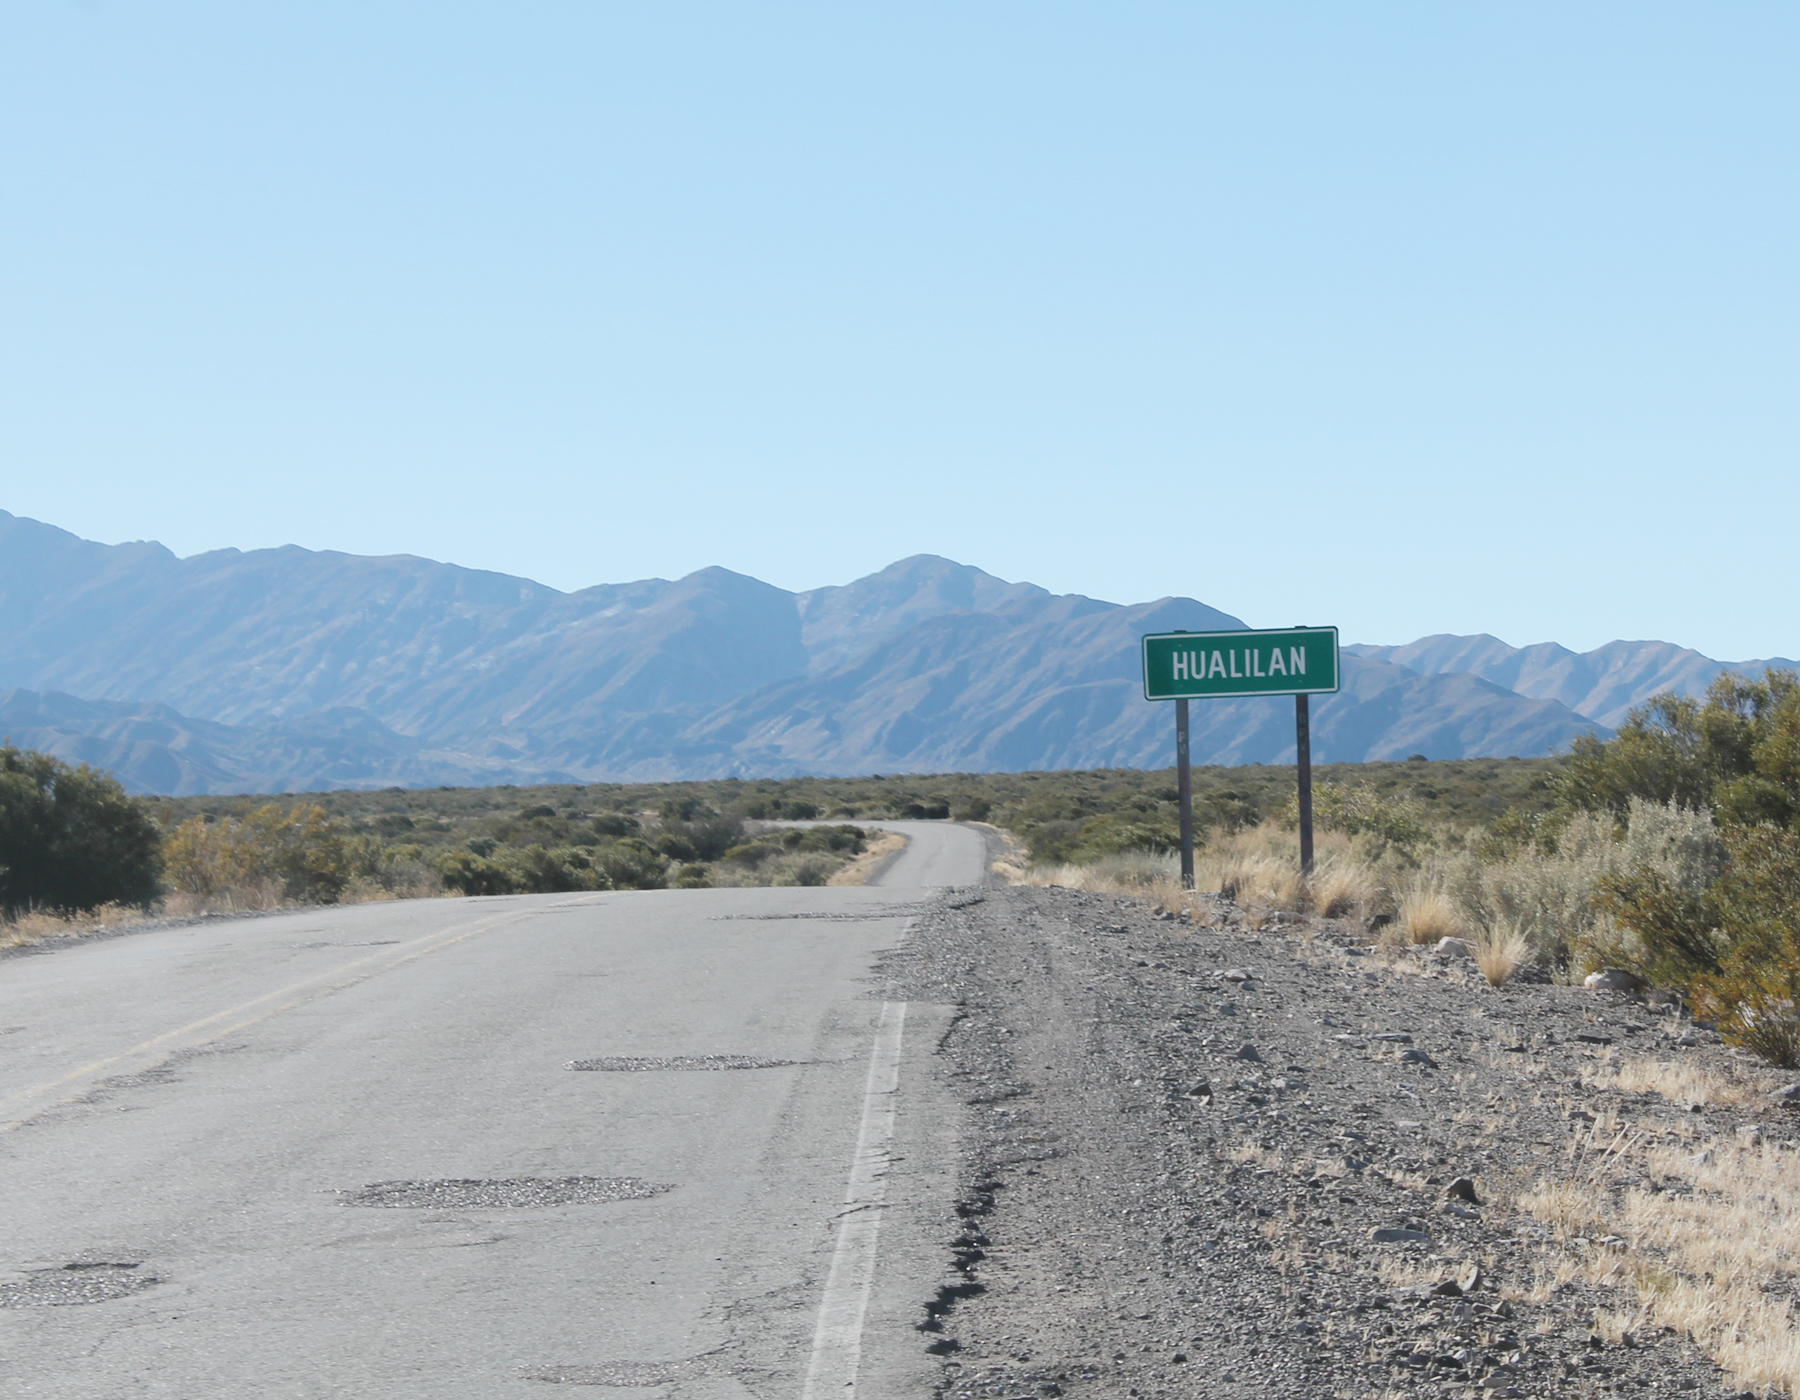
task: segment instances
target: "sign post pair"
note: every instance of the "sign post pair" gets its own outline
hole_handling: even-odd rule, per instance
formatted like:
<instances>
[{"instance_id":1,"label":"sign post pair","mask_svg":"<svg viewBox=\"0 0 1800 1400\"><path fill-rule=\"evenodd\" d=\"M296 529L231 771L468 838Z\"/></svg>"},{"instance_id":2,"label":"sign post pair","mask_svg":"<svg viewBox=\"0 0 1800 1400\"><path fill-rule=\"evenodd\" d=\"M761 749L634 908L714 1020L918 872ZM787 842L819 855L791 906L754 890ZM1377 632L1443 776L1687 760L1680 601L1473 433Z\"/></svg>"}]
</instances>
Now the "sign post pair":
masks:
<instances>
[{"instance_id":1,"label":"sign post pair","mask_svg":"<svg viewBox=\"0 0 1800 1400\"><path fill-rule=\"evenodd\" d=\"M1298 797L1302 873L1310 874L1313 864L1313 836L1309 696L1336 692L1340 688L1338 634L1336 627L1301 627L1286 629L1186 632L1145 635L1142 639L1144 693L1147 701L1175 700L1182 884L1190 890L1195 885L1189 725L1189 699L1294 695L1295 705Z\"/></svg>"}]
</instances>

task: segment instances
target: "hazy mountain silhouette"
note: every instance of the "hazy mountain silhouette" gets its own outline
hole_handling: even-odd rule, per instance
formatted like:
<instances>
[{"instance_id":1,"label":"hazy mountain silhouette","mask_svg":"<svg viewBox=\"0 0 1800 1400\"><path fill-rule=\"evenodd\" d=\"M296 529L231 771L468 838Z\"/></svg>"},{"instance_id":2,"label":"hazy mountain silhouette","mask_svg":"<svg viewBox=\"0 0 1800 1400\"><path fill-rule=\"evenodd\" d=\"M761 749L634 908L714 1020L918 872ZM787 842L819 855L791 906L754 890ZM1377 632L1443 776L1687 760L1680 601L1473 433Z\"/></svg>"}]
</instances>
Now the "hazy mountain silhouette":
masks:
<instances>
[{"instance_id":1,"label":"hazy mountain silhouette","mask_svg":"<svg viewBox=\"0 0 1800 1400\"><path fill-rule=\"evenodd\" d=\"M1461 636L1438 634L1399 646L1349 646L1344 651L1399 664L1423 675L1466 673L1477 675L1526 696L1554 700L1603 725L1616 728L1632 707L1658 693L1671 692L1699 696L1719 674L1729 671L1758 677L1771 667L1800 668L1800 662L1776 658L1731 663L1712 660L1695 651L1660 641L1614 641L1582 654L1549 642L1517 649L1489 635Z\"/></svg>"},{"instance_id":2,"label":"hazy mountain silhouette","mask_svg":"<svg viewBox=\"0 0 1800 1400\"><path fill-rule=\"evenodd\" d=\"M173 792L770 774L1164 765L1171 761L1171 709L1140 698L1137 636L1148 630L1237 628L1242 622L1190 598L1123 606L1004 580L936 556L915 556L850 584L794 594L723 569L563 593L529 580L407 556L367 557L299 549L221 550L181 560L157 543L106 546L0 511L0 688L0 731L20 742L117 769L138 789ZM1381 657L1346 657L1344 693L1315 701L1315 756L1327 760L1546 753L1597 726L1554 698L1528 697L1471 674L1424 674ZM1292 760L1292 702L1267 700L1196 704L1195 759L1206 763Z\"/></svg>"}]
</instances>

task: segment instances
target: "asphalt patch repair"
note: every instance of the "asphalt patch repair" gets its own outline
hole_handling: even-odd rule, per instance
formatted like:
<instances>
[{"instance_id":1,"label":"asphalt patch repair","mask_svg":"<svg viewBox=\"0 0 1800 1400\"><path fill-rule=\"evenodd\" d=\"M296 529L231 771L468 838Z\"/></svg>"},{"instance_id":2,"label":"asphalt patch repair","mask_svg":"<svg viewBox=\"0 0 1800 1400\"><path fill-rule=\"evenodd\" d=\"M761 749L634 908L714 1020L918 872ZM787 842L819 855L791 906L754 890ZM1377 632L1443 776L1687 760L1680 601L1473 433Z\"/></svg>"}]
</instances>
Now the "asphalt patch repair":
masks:
<instances>
[{"instance_id":1,"label":"asphalt patch repair","mask_svg":"<svg viewBox=\"0 0 1800 1400\"><path fill-rule=\"evenodd\" d=\"M141 1262L74 1262L59 1267L31 1270L23 1280L0 1283L0 1309L98 1304L144 1291L161 1281L153 1275L141 1272Z\"/></svg>"},{"instance_id":2,"label":"asphalt patch repair","mask_svg":"<svg viewBox=\"0 0 1800 1400\"><path fill-rule=\"evenodd\" d=\"M1288 917L1273 931L1221 898L1194 925L1153 916L1149 902L1065 889L1016 887L942 899L884 961L885 995L957 1006L936 1063L967 1110L958 1213L944 1222L945 1282L919 1311L920 1346L942 1360L941 1397L1283 1397L1752 1395L1747 1381L1714 1363L1719 1337L1668 1325L1651 1294L1711 1287L1712 1276L1658 1247L1654 1230L1581 1223L1665 1199L1675 1211L1707 1204L1715 1153L1800 1179L1800 1128L1768 1095L1784 1077L1732 1053L1677 1009L1562 985L1524 984L1491 989L1467 965L1376 953L1360 923ZM1795 1273L1773 1270L1753 1285L1785 1319Z\"/></svg>"},{"instance_id":3,"label":"asphalt patch repair","mask_svg":"<svg viewBox=\"0 0 1800 1400\"><path fill-rule=\"evenodd\" d=\"M672 1185L648 1182L637 1178L577 1177L558 1178L456 1179L381 1182L339 1193L345 1205L384 1208L492 1209L529 1208L603 1204L650 1198L673 1189Z\"/></svg>"},{"instance_id":4,"label":"asphalt patch repair","mask_svg":"<svg viewBox=\"0 0 1800 1400\"><path fill-rule=\"evenodd\" d=\"M728 1055L717 1054L696 1056L630 1057L613 1056L571 1061L567 1067L572 1070L610 1072L694 1071L725 1071L762 1069L792 1066L800 1062L743 1055Z\"/></svg>"}]
</instances>

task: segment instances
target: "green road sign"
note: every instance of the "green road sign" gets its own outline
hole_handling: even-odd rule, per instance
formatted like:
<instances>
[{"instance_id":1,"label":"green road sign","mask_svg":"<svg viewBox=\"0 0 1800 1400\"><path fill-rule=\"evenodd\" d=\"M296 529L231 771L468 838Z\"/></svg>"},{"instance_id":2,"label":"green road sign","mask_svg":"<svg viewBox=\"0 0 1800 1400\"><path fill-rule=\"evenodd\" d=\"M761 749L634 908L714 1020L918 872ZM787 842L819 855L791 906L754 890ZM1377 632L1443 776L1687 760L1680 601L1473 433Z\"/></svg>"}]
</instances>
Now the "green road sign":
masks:
<instances>
[{"instance_id":1,"label":"green road sign","mask_svg":"<svg viewBox=\"0 0 1800 1400\"><path fill-rule=\"evenodd\" d=\"M1336 692L1340 688L1338 635L1336 627L1155 634L1142 637L1144 692L1147 700L1219 697L1301 695Z\"/></svg>"}]
</instances>

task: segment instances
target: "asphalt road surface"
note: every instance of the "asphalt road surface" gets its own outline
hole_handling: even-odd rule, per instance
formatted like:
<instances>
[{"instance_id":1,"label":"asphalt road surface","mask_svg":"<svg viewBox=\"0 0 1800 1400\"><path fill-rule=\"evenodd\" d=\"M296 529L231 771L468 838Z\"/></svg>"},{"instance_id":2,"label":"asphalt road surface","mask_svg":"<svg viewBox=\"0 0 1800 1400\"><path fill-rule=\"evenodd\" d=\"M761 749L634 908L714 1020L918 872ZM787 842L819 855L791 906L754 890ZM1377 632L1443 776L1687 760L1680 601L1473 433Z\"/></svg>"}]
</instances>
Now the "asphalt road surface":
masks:
<instances>
[{"instance_id":1,"label":"asphalt road surface","mask_svg":"<svg viewBox=\"0 0 1800 1400\"><path fill-rule=\"evenodd\" d=\"M950 825L896 823L912 842L875 887L631 892L370 904L129 935L0 959L0 1395L90 1400L142 1397L524 1397L553 1384L601 1386L618 1398L923 1396L936 1376L913 1324L945 1275L955 1116L927 1066L948 1012L872 997L868 970L935 887L981 883L986 863L980 834Z\"/></svg>"}]
</instances>

